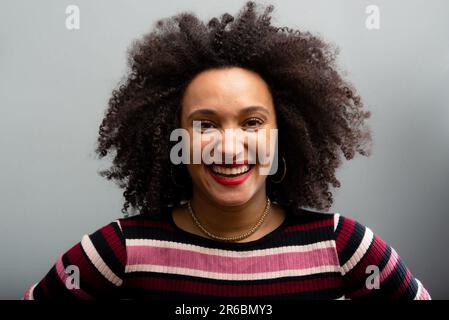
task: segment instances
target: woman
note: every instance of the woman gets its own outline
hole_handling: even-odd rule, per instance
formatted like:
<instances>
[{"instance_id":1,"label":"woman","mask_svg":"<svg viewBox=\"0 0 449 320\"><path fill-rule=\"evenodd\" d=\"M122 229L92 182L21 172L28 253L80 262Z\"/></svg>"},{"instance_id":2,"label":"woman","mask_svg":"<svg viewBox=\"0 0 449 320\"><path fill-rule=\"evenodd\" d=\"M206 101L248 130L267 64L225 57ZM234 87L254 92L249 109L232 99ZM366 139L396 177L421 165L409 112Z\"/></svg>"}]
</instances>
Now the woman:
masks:
<instances>
[{"instance_id":1,"label":"woman","mask_svg":"<svg viewBox=\"0 0 449 320\"><path fill-rule=\"evenodd\" d=\"M236 17L225 14L204 24L194 14L184 13L158 22L154 30L135 43L129 53L130 71L126 81L115 90L100 128L97 152L101 158L113 153L113 167L100 173L108 179L115 179L124 190L125 203L122 210L126 217L115 221L88 235L62 255L45 277L26 291L24 299L94 299L107 298L130 299L214 298L347 299L430 299L428 292L410 272L395 250L368 228L351 218L335 213L324 213L305 208L328 211L333 201L329 186L340 187L334 171L342 164L341 155L350 161L356 153L368 156L371 134L363 122L370 116L353 87L340 76L335 65L336 50L311 33L271 26L272 5L261 12L253 2L248 2ZM200 154L209 147L208 134L223 134L230 129L234 140L219 136L213 145L213 161L192 162L193 153ZM278 168L274 175L263 172L263 165L249 146L252 138L258 150L271 151L271 168ZM176 141L170 135L181 128L189 139L182 144L184 163L174 161ZM130 206L136 214L128 216ZM275 140L268 132L278 133Z\"/></svg>"}]
</instances>

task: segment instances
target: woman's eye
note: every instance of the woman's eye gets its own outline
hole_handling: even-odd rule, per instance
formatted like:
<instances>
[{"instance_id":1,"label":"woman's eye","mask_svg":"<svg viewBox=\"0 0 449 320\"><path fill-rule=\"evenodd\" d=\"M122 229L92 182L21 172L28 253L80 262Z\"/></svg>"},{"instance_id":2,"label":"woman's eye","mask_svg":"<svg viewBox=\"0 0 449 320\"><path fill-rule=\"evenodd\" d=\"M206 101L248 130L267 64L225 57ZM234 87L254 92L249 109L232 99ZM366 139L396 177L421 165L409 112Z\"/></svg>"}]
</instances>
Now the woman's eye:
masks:
<instances>
[{"instance_id":1,"label":"woman's eye","mask_svg":"<svg viewBox=\"0 0 449 320\"><path fill-rule=\"evenodd\" d=\"M215 126L212 122L208 121L201 120L200 123L199 129L202 131L209 129L211 129L215 127Z\"/></svg>"},{"instance_id":2,"label":"woman's eye","mask_svg":"<svg viewBox=\"0 0 449 320\"><path fill-rule=\"evenodd\" d=\"M257 128L263 124L264 123L263 120L262 120L258 118L251 118L245 122L245 126L246 126L251 129L253 129Z\"/></svg>"}]
</instances>

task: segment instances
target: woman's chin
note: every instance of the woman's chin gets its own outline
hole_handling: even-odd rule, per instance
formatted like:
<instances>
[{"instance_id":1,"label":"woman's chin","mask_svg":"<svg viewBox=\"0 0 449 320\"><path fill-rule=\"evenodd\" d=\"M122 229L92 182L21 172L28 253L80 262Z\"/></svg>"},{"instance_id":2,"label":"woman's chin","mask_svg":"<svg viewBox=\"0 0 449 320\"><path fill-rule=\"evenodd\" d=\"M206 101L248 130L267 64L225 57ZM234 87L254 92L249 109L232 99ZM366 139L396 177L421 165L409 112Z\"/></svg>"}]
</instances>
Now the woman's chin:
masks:
<instances>
[{"instance_id":1,"label":"woman's chin","mask_svg":"<svg viewBox=\"0 0 449 320\"><path fill-rule=\"evenodd\" d=\"M249 201L254 194L256 188L255 183L256 177L254 168L245 177L229 178L223 176L215 175L205 166L206 175L205 180L205 190L218 204L223 205L231 206L244 204Z\"/></svg>"},{"instance_id":2,"label":"woman's chin","mask_svg":"<svg viewBox=\"0 0 449 320\"><path fill-rule=\"evenodd\" d=\"M241 194L237 194L233 193L227 194L219 194L211 192L209 194L211 198L216 203L221 206L237 206L242 205L246 203L251 199L251 195Z\"/></svg>"}]
</instances>

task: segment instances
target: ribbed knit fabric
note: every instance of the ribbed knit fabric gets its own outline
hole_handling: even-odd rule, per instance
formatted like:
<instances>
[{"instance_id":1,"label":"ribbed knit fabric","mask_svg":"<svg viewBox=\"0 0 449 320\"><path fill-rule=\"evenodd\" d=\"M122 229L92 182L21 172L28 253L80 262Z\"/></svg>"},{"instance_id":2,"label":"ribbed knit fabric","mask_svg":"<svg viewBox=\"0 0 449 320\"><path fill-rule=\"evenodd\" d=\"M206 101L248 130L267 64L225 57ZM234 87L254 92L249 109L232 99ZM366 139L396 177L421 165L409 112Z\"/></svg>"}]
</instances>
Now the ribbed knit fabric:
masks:
<instances>
[{"instance_id":1,"label":"ribbed knit fabric","mask_svg":"<svg viewBox=\"0 0 449 320\"><path fill-rule=\"evenodd\" d=\"M413 277L395 250L369 229L353 219L339 214L319 213L303 209L288 214L282 225L260 239L243 243L227 243L217 241L187 232L179 228L173 221L169 207L159 217L152 217L140 215L117 220L88 235L61 256L43 279L29 288L24 295L24 299L197 299L218 299L235 298L247 300L266 298L272 299L408 299L431 300L430 296L419 280ZM70 265L79 267L80 285L78 289L66 285L71 279ZM373 275L372 266L378 270L378 288L374 287L375 281L367 281L368 276Z\"/></svg>"}]
</instances>

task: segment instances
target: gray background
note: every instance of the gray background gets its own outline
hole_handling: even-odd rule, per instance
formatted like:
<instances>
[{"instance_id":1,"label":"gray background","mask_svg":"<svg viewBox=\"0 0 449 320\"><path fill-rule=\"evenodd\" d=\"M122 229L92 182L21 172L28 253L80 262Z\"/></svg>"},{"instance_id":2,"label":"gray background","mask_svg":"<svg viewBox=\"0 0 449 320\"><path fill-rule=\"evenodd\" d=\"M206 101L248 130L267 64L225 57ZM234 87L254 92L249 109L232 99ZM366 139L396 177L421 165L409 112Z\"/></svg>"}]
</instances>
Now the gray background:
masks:
<instances>
[{"instance_id":1,"label":"gray background","mask_svg":"<svg viewBox=\"0 0 449 320\"><path fill-rule=\"evenodd\" d=\"M122 190L97 175L97 171L108 163L95 160L93 151L99 125L110 94L126 70L126 51L132 40L149 31L156 20L189 9L205 19L227 12L236 14L245 1L104 1L55 1L2 1L0 11L0 195L1 202L0 245L0 299L20 299L27 287L43 277L60 254L80 240L83 234L91 232L121 216ZM275 24L310 30L340 47L340 64L361 94L367 107L373 114L369 122L374 134L373 155L369 158L359 156L342 167L337 174L343 186L336 190L335 203L331 210L356 219L370 228L396 249L412 272L427 288L434 299L449 299L448 215L449 177L449 3L444 1L282 1L271 1L276 7L273 20ZM65 28L65 7L70 4L78 5L81 12L81 29L73 32ZM379 5L381 24L380 30L365 29L366 5Z\"/></svg>"}]
</instances>

